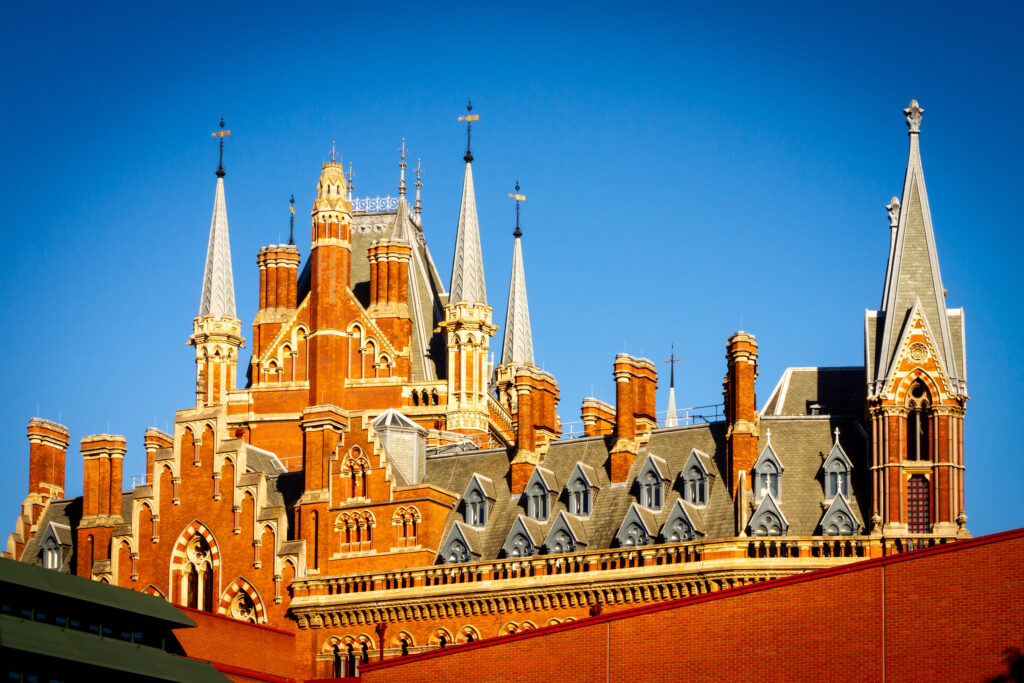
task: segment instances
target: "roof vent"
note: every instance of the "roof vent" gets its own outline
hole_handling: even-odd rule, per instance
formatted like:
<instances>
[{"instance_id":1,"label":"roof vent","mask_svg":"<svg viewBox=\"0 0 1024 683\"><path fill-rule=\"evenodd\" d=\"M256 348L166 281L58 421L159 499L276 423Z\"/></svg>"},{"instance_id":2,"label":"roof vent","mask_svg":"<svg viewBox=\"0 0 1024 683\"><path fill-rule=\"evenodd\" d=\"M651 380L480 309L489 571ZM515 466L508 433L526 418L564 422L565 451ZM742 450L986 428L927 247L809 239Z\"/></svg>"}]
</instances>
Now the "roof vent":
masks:
<instances>
[{"instance_id":1,"label":"roof vent","mask_svg":"<svg viewBox=\"0 0 1024 683\"><path fill-rule=\"evenodd\" d=\"M827 414L826 406L822 404L818 403L813 403L808 408L810 415L823 415Z\"/></svg>"}]
</instances>

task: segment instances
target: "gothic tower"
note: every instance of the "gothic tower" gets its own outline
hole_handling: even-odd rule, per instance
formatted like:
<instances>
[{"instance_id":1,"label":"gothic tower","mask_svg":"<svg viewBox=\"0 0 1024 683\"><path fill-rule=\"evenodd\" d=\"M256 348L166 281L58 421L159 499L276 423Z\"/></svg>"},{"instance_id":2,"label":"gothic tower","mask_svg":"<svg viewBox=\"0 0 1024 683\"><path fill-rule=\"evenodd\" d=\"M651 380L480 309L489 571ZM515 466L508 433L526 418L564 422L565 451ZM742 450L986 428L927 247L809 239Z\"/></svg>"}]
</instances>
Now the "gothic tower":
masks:
<instances>
[{"instance_id":1,"label":"gothic tower","mask_svg":"<svg viewBox=\"0 0 1024 683\"><path fill-rule=\"evenodd\" d=\"M966 399L964 309L947 309L919 149L920 124L923 110L914 99L904 111L909 129L909 157L901 201L894 198L888 207L891 231L889 260L880 311L868 311L865 318L867 405L871 434L872 533L888 536L910 534L967 535L964 496L963 422Z\"/></svg>"},{"instance_id":2,"label":"gothic tower","mask_svg":"<svg viewBox=\"0 0 1024 683\"><path fill-rule=\"evenodd\" d=\"M489 337L494 336L497 328L492 322L492 308L487 304L479 229L472 172L472 156L467 132L467 149L464 158L466 165L448 302L445 307L445 318L440 327L445 330L448 356L448 429L459 433L487 435L488 429L488 391L492 369L488 361Z\"/></svg>"},{"instance_id":3,"label":"gothic tower","mask_svg":"<svg viewBox=\"0 0 1024 683\"><path fill-rule=\"evenodd\" d=\"M227 214L224 187L223 147L224 137L230 134L221 118L220 126L222 130L214 134L220 137L220 159L216 174L217 178L214 207L210 230L199 313L194 319L193 333L188 342L196 348L196 408L225 404L227 392L236 386L238 352L244 341L241 335L241 320L236 317Z\"/></svg>"},{"instance_id":4,"label":"gothic tower","mask_svg":"<svg viewBox=\"0 0 1024 683\"><path fill-rule=\"evenodd\" d=\"M522 233L519 222L519 201L526 198L519 194L520 187L518 181L515 186L516 214L516 224L514 232L514 248L503 339L501 362L495 369L496 389L499 401L512 415L517 410L517 393L515 387L516 368L520 366L534 366L533 348L521 242Z\"/></svg>"}]
</instances>

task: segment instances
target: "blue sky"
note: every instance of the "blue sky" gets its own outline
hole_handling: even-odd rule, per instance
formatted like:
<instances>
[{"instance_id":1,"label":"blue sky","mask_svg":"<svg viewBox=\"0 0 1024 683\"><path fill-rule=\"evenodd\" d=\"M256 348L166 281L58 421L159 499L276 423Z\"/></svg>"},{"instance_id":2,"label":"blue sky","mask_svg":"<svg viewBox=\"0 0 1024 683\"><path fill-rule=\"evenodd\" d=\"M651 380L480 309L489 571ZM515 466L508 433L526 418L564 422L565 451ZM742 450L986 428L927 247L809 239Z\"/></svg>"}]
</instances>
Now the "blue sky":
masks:
<instances>
[{"instance_id":1,"label":"blue sky","mask_svg":"<svg viewBox=\"0 0 1024 683\"><path fill-rule=\"evenodd\" d=\"M248 328L257 304L255 254L261 245L287 240L287 198L294 191L300 219L308 215L320 166L335 139L344 161L355 163L357 195L396 193L400 138L424 165L424 230L444 278L450 271L463 168L464 129L456 120L470 95L482 120L474 130L474 169L490 303L503 324L515 212L508 195L517 177L529 199L523 208L524 252L537 361L560 380L562 420L578 421L580 400L590 394L612 400L611 359L623 349L661 362L676 345L678 402L682 407L720 402L726 338L742 326L760 341L759 403L765 400L785 367L863 363L863 311L879 305L888 245L887 200L901 191L908 140L901 110L913 96L925 107L921 146L948 305L966 308L970 403L966 425L968 527L976 534L1024 526L1008 400L1024 386L1024 372L1012 344L1024 331L1016 306L1021 177L1019 5L920 5L809 3L783 5L737 2L722 7L643 3L387 4L160 6L15 5L6 9L0 44L5 73L0 122L0 186L8 260L0 275L0 319L9 341L0 431L6 461L0 491L3 534L10 530L27 485L26 421L34 415L60 420L72 430L67 486L70 496L81 493L80 437L102 431L127 435L126 475L144 471L143 429L168 426L192 400L194 355L185 344L197 311L215 179L216 145L209 135L223 113L232 133L225 156L227 197L239 315ZM296 230L303 259L308 255L308 225L301 219Z\"/></svg>"}]
</instances>

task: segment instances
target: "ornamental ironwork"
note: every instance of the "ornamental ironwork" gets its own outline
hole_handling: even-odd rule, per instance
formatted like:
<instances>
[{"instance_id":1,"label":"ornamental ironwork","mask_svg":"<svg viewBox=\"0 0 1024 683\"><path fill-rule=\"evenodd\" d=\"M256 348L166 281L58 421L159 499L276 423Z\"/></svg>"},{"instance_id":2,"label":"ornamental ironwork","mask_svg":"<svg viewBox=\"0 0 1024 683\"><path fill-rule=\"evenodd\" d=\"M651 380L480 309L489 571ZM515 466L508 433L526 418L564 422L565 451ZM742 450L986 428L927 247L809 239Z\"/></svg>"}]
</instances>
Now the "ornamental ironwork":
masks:
<instances>
[{"instance_id":1,"label":"ornamental ironwork","mask_svg":"<svg viewBox=\"0 0 1024 683\"><path fill-rule=\"evenodd\" d=\"M399 201L398 197L386 196L368 197L357 197L352 199L352 205L353 211L362 212L384 212L397 210Z\"/></svg>"}]
</instances>

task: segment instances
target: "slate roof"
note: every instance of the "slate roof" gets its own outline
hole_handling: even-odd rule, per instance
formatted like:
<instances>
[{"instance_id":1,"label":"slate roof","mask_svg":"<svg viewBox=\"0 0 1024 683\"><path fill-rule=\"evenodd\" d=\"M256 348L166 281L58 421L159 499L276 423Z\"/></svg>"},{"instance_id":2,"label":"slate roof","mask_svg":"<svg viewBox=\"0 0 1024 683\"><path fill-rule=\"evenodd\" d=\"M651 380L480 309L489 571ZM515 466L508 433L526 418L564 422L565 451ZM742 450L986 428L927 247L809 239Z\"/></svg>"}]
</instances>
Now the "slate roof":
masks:
<instances>
[{"instance_id":1,"label":"slate roof","mask_svg":"<svg viewBox=\"0 0 1024 683\"><path fill-rule=\"evenodd\" d=\"M735 538L735 505L725 485L725 422L706 424L656 429L635 459L625 483L611 485L608 473L608 453L611 437L589 437L551 442L542 464L561 486L546 521L532 523L531 534L546 539L558 514L564 512L572 527L579 529L588 550L616 547L615 537L632 504L640 502L637 479L650 453L660 460L669 482L661 510L640 510L653 535L659 535L682 493L681 472L694 450L709 472L707 506L683 505L705 540ZM784 468L780 483L779 508L789 523L789 536L820 536L820 523L826 510L822 464L834 445L834 428L840 428L840 443L853 464L850 504L862 523L870 517L865 496L862 503L856 492L868 486L867 438L854 407L862 399L865 385L862 368L813 368L794 373L781 415L762 415L758 453L767 445L769 428L773 448ZM495 497L485 528L475 530L481 560L498 559L517 515L526 515L526 496L511 496L509 466L513 449L492 449L428 456L425 481L461 495L475 472L493 481ZM578 462L595 477L591 516L581 518L570 514L566 487ZM806 405L817 402L841 408L847 415L806 415ZM465 507L460 501L448 518L444 539L455 523L464 521ZM748 512L748 519L757 508L753 502ZM854 398L841 394L844 387Z\"/></svg>"},{"instance_id":2,"label":"slate roof","mask_svg":"<svg viewBox=\"0 0 1024 683\"><path fill-rule=\"evenodd\" d=\"M764 405L761 411L762 416L803 416L811 414L811 406L815 404L821 405L825 414L848 416L859 416L863 414L866 396L866 378L864 367L801 367L787 369Z\"/></svg>"},{"instance_id":3,"label":"slate roof","mask_svg":"<svg viewBox=\"0 0 1024 683\"><path fill-rule=\"evenodd\" d=\"M51 501L45 510L39 521L36 534L27 541L20 560L33 565L42 566L42 558L40 550L40 543L47 527L52 523L73 529L77 529L82 510L81 498ZM73 552L74 539L69 534L58 533L58 540L64 545L67 539L67 546L62 554L63 561L60 571L64 573L71 573L70 559Z\"/></svg>"}]
</instances>

